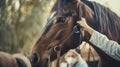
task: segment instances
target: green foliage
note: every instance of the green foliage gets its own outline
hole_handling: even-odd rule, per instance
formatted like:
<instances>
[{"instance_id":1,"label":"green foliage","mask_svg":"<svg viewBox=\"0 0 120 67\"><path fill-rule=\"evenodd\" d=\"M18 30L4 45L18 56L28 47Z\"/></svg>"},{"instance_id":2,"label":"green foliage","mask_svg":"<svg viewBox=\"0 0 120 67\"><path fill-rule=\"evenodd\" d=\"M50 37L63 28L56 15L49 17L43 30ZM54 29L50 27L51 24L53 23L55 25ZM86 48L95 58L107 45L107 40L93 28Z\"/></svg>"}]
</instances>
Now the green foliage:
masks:
<instances>
[{"instance_id":1,"label":"green foliage","mask_svg":"<svg viewBox=\"0 0 120 67\"><path fill-rule=\"evenodd\" d=\"M0 51L3 51L13 53L18 52L22 52L26 54L30 51L31 47L36 41L39 37L41 29L45 24L48 16L49 14L49 12L54 2L53 0L0 0L2 4L1 6L0 4Z\"/></svg>"}]
</instances>

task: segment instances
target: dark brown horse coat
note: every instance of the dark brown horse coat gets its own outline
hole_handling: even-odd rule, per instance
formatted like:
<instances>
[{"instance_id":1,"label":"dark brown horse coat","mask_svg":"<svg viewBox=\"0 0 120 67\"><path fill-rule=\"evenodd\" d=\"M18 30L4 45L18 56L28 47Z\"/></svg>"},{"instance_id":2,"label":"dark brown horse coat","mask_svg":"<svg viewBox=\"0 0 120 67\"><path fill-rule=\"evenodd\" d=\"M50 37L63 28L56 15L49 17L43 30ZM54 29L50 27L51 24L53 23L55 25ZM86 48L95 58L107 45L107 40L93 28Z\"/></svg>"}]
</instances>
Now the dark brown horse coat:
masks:
<instances>
[{"instance_id":1,"label":"dark brown horse coat","mask_svg":"<svg viewBox=\"0 0 120 67\"><path fill-rule=\"evenodd\" d=\"M53 7L52 11L50 12L54 15L48 19L48 22L43 30L41 35L40 37L33 47L30 54L32 62L35 62L32 64L35 64L35 67L48 67L48 65L47 64L50 56L51 60L51 61L55 59L56 59L56 52L53 50L56 45L60 45L61 42L66 39L66 35L67 36L72 32L73 28L76 24L77 18L79 19L81 18L79 17L84 17L89 25L95 29L96 30L104 34L110 39L117 41L119 44L120 42L120 34L119 36L120 30L120 19L117 15L107 8L97 3L84 0L81 0L84 2L82 2L78 0L57 0L57 1ZM88 42L93 46L100 56L101 58L101 60L99 64L99 67L118 67L120 66L120 62L114 59L107 55L101 50L90 43L89 40L90 35L86 32L85 33L84 40ZM80 41L79 35L73 34L63 45L62 47L61 54L62 55L68 51L69 49L77 47L79 44L79 39ZM76 16L77 14L77 17ZM81 16L78 16L79 15Z\"/></svg>"}]
</instances>

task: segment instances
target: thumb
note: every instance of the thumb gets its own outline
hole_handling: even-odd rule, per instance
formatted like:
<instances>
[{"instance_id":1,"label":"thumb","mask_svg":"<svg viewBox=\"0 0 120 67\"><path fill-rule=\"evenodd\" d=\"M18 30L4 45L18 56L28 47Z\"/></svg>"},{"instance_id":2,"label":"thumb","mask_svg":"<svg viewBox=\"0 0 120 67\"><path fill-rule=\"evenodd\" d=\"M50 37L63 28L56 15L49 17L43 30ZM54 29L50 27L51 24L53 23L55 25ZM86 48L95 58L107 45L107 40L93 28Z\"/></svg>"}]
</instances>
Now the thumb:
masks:
<instances>
[{"instance_id":1,"label":"thumb","mask_svg":"<svg viewBox=\"0 0 120 67\"><path fill-rule=\"evenodd\" d=\"M85 21L85 18L80 18L82 19L76 22L79 24L80 24L80 23Z\"/></svg>"},{"instance_id":2,"label":"thumb","mask_svg":"<svg viewBox=\"0 0 120 67\"><path fill-rule=\"evenodd\" d=\"M81 26L81 24L84 22L81 20L76 22L78 23L77 24Z\"/></svg>"},{"instance_id":3,"label":"thumb","mask_svg":"<svg viewBox=\"0 0 120 67\"><path fill-rule=\"evenodd\" d=\"M78 25L81 21L77 21Z\"/></svg>"}]
</instances>

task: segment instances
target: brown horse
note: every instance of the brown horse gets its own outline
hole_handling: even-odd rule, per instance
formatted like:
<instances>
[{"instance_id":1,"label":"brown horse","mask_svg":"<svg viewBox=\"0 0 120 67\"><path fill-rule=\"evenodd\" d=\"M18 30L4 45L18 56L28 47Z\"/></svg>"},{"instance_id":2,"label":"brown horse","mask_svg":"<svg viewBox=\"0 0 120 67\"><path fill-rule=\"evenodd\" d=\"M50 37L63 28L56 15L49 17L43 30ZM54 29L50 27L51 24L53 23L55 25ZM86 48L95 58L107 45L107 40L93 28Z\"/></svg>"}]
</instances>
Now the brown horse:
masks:
<instances>
[{"instance_id":1,"label":"brown horse","mask_svg":"<svg viewBox=\"0 0 120 67\"><path fill-rule=\"evenodd\" d=\"M0 52L0 67L31 67L31 65L29 59L22 54L14 54L12 55L4 52Z\"/></svg>"},{"instance_id":2,"label":"brown horse","mask_svg":"<svg viewBox=\"0 0 120 67\"><path fill-rule=\"evenodd\" d=\"M78 34L74 33L68 38L68 37L74 29L75 24L76 26L76 21L82 17L84 17L89 25L95 29L96 30L106 35L107 35L108 38L117 41L119 44L120 42L120 34L119 36L120 30L120 18L114 13L109 9L97 3L84 0L83 1L75 0L57 0L51 11L51 15L48 19L48 20L47 24L43 30L41 35L37 42L36 43L33 47L30 54L32 63L33 63L33 66L38 67L48 67L47 63L48 63L50 57L50 61L56 59L56 52L54 51L54 47L56 47L56 45L61 45L59 44L63 43L61 50L61 55L62 55L68 51L69 49L77 47L79 45L79 41L81 41L80 37L81 33ZM118 67L120 66L120 62L116 60L115 60L106 54L101 50L93 45L93 44L89 42L89 38L90 36L86 31L84 35L84 40L91 44L95 49L97 51L101 58L101 60L99 64L99 67ZM66 41L64 40L67 39Z\"/></svg>"}]
</instances>

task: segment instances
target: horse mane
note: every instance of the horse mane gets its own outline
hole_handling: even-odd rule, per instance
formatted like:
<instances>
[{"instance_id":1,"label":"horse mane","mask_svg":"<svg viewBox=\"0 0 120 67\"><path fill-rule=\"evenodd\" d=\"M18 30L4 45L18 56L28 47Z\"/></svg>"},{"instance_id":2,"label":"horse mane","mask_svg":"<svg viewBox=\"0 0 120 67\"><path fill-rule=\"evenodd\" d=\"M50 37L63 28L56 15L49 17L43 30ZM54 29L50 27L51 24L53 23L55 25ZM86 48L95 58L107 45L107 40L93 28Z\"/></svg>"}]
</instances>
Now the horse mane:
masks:
<instances>
[{"instance_id":1,"label":"horse mane","mask_svg":"<svg viewBox=\"0 0 120 67\"><path fill-rule=\"evenodd\" d=\"M56 0L56 1L50 12L51 13L58 10L64 6L68 3L70 2L73 3L74 1L78 1L76 0Z\"/></svg>"},{"instance_id":2,"label":"horse mane","mask_svg":"<svg viewBox=\"0 0 120 67\"><path fill-rule=\"evenodd\" d=\"M119 17L113 12L108 8L103 6L104 5L101 5L98 3L86 0L79 0L82 1L84 3L93 10L94 14L95 25L93 26L96 26L95 29L100 32L106 35L107 35L108 38L114 40L118 42L120 42L119 39L120 41L120 34L119 36L120 30L120 17ZM52 9L51 8L51 13L58 10L58 5L60 4L60 7L63 7L66 3L75 1L73 0L60 0L60 3L59 1L59 0L57 0Z\"/></svg>"},{"instance_id":3,"label":"horse mane","mask_svg":"<svg viewBox=\"0 0 120 67\"><path fill-rule=\"evenodd\" d=\"M120 43L120 34L119 36L120 30L120 17L118 17L118 15L111 11L109 8L105 7L104 6L99 4L99 3L88 1L85 0L84 3L91 8L94 12L94 18L96 21L95 22L96 30L106 35L107 35L108 38L116 41L119 43Z\"/></svg>"}]
</instances>

